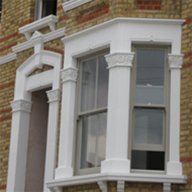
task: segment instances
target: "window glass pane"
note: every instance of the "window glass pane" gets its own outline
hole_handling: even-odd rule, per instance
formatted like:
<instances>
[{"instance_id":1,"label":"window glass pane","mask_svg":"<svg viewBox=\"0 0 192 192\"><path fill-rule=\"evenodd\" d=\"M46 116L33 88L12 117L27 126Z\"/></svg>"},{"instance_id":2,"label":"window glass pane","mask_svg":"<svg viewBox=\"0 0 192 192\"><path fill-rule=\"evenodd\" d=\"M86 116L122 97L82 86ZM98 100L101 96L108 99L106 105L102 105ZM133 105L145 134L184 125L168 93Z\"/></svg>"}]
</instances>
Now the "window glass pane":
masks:
<instances>
[{"instance_id":1,"label":"window glass pane","mask_svg":"<svg viewBox=\"0 0 192 192\"><path fill-rule=\"evenodd\" d=\"M164 152L146 151L139 151L133 150L132 152L132 156L131 167L132 169L136 169L155 170L164 170L165 165L165 154Z\"/></svg>"},{"instance_id":2,"label":"window glass pane","mask_svg":"<svg viewBox=\"0 0 192 192\"><path fill-rule=\"evenodd\" d=\"M47 16L51 14L56 15L57 0L43 0L43 3L42 16L43 17Z\"/></svg>"},{"instance_id":3,"label":"window glass pane","mask_svg":"<svg viewBox=\"0 0 192 192\"><path fill-rule=\"evenodd\" d=\"M82 130L82 138L81 155L81 168L88 168L95 167L96 163L96 146L97 128L97 124L98 126L97 119L97 115L88 115L90 116L85 116L83 117Z\"/></svg>"},{"instance_id":4,"label":"window glass pane","mask_svg":"<svg viewBox=\"0 0 192 192\"><path fill-rule=\"evenodd\" d=\"M101 160L102 162L105 158L106 144L106 134L107 118L107 113L105 112L106 113L101 113L98 115L99 119L98 118L99 123L98 130L97 147L97 166L100 167L101 165Z\"/></svg>"},{"instance_id":5,"label":"window glass pane","mask_svg":"<svg viewBox=\"0 0 192 192\"><path fill-rule=\"evenodd\" d=\"M107 64L105 59L104 56L100 56L102 57L99 57L99 68L98 81L97 98L97 108L105 107L107 106L108 90L108 76L109 78L108 73Z\"/></svg>"},{"instance_id":6,"label":"window glass pane","mask_svg":"<svg viewBox=\"0 0 192 192\"><path fill-rule=\"evenodd\" d=\"M94 109L95 107L95 97L96 85L95 87L96 81L96 58L89 60L83 62L82 67L82 74L81 91L81 112L82 112Z\"/></svg>"},{"instance_id":7,"label":"window glass pane","mask_svg":"<svg viewBox=\"0 0 192 192\"><path fill-rule=\"evenodd\" d=\"M105 158L106 135L106 128L107 114L108 113L104 112L102 113L91 115L89 115L82 117L83 121L82 126L82 136L81 155L81 169L86 168L96 167L100 167L101 165L101 160L102 162Z\"/></svg>"},{"instance_id":8,"label":"window glass pane","mask_svg":"<svg viewBox=\"0 0 192 192\"><path fill-rule=\"evenodd\" d=\"M141 49L137 49L137 56L136 87L136 103L151 104L163 104L164 102L164 76L165 56L165 51L163 50L142 49Z\"/></svg>"},{"instance_id":9,"label":"window glass pane","mask_svg":"<svg viewBox=\"0 0 192 192\"><path fill-rule=\"evenodd\" d=\"M164 110L162 109L140 109L136 108L135 110L135 114L134 133L134 144L163 144L163 116Z\"/></svg>"}]
</instances>

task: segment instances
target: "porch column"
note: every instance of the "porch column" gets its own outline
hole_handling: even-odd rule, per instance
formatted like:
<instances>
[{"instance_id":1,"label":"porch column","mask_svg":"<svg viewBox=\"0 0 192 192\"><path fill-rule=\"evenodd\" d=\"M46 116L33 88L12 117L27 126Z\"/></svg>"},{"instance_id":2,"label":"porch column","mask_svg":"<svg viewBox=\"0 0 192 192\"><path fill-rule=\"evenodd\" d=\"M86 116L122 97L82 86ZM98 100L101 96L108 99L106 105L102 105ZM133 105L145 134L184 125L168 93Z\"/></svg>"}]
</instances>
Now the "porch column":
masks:
<instances>
[{"instance_id":1,"label":"porch column","mask_svg":"<svg viewBox=\"0 0 192 192\"><path fill-rule=\"evenodd\" d=\"M58 167L55 174L55 179L59 179L73 176L73 157L74 145L73 147L74 140L75 120L75 97L76 83L78 72L77 73L78 70L74 68L66 68L61 71L62 81L62 99L61 118L60 135L59 152L59 156Z\"/></svg>"},{"instance_id":2,"label":"porch column","mask_svg":"<svg viewBox=\"0 0 192 192\"><path fill-rule=\"evenodd\" d=\"M8 175L7 184L7 191L9 191L20 192L25 191L25 185L26 165L27 159L28 141L29 123L30 119L31 103L32 102L21 99L22 100L16 100L12 102L11 101L12 113L12 122L11 135L11 139L9 157Z\"/></svg>"},{"instance_id":3,"label":"porch column","mask_svg":"<svg viewBox=\"0 0 192 192\"><path fill-rule=\"evenodd\" d=\"M60 89L54 89L56 90L47 91L48 100L49 104L48 126L47 133L46 158L45 165L45 169L44 188L44 192L50 192L50 191L46 186L46 182L54 179L54 173L56 165L57 146L58 131L59 113L59 107L60 103L61 91Z\"/></svg>"},{"instance_id":4,"label":"porch column","mask_svg":"<svg viewBox=\"0 0 192 192\"><path fill-rule=\"evenodd\" d=\"M113 173L130 173L130 160L128 160L128 141L129 135L128 137L129 129L129 109L130 87L130 72L134 55L134 53L114 53L106 56L106 60L108 64L109 72L109 79L108 106L107 129L106 157L105 161L102 162L101 168L101 172L104 173L108 172Z\"/></svg>"},{"instance_id":5,"label":"porch column","mask_svg":"<svg viewBox=\"0 0 192 192\"><path fill-rule=\"evenodd\" d=\"M182 175L182 165L180 162L180 89L181 69L183 61L183 55L179 54L169 54L168 57L170 72L171 77L170 80L170 125L169 130L170 128L169 139L169 160L167 166L167 174L170 175Z\"/></svg>"}]
</instances>

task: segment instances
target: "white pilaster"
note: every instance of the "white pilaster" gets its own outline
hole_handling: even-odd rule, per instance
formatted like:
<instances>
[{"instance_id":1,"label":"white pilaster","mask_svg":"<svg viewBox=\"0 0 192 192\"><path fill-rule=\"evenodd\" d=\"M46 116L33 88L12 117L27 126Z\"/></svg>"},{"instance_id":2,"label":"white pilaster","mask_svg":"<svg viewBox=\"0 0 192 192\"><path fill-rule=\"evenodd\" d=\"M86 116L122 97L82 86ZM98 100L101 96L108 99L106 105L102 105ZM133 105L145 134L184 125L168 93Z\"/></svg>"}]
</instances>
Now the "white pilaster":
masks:
<instances>
[{"instance_id":1,"label":"white pilaster","mask_svg":"<svg viewBox=\"0 0 192 192\"><path fill-rule=\"evenodd\" d=\"M31 103L30 101L22 100L18 100L11 102L12 112L12 122L11 135L11 139L9 157L8 175L7 192L12 191L16 192L20 192L25 191L25 185L26 165L27 159L28 139L29 123L30 117Z\"/></svg>"},{"instance_id":2,"label":"white pilaster","mask_svg":"<svg viewBox=\"0 0 192 192\"><path fill-rule=\"evenodd\" d=\"M169 136L170 134L169 141L169 160L167 166L167 174L170 175L182 175L182 165L180 162L180 86L181 70L183 59L183 55L179 54L169 54L168 57L171 78L170 79L170 89L171 87L170 94L170 129Z\"/></svg>"},{"instance_id":3,"label":"white pilaster","mask_svg":"<svg viewBox=\"0 0 192 192\"><path fill-rule=\"evenodd\" d=\"M47 91L47 95L49 100L49 106L48 125L47 139L46 152L45 173L44 182L44 192L48 192L50 191L46 186L46 182L54 179L54 173L56 165L57 144L58 127L59 117L59 106L61 94L61 90L60 89L56 89L56 90Z\"/></svg>"},{"instance_id":4,"label":"white pilaster","mask_svg":"<svg viewBox=\"0 0 192 192\"><path fill-rule=\"evenodd\" d=\"M109 70L109 79L108 108L107 131L106 155L106 159L102 163L101 168L101 172L104 173L108 172L115 173L130 173L130 160L127 159L128 147L129 111L130 86L130 71L134 55L133 53L115 53L106 56L106 60L108 64Z\"/></svg>"},{"instance_id":5,"label":"white pilaster","mask_svg":"<svg viewBox=\"0 0 192 192\"><path fill-rule=\"evenodd\" d=\"M73 149L74 149L73 145L74 139L75 119L74 117L75 113L74 114L75 106L75 97L76 83L78 72L77 74L77 69L73 68L68 68L61 71L62 81L62 88L63 92L62 97L61 120L60 133L59 154L59 158L58 167L55 174L55 179L59 179L73 176Z\"/></svg>"}]
</instances>

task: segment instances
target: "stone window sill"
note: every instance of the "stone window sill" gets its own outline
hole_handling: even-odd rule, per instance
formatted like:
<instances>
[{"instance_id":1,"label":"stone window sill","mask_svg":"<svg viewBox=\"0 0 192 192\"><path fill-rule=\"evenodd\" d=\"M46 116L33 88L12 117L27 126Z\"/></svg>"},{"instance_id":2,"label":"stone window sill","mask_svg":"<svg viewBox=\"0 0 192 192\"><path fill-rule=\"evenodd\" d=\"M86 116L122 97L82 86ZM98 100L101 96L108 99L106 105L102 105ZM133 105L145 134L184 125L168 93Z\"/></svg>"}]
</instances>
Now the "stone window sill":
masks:
<instances>
[{"instance_id":1,"label":"stone window sill","mask_svg":"<svg viewBox=\"0 0 192 192\"><path fill-rule=\"evenodd\" d=\"M86 184L93 183L98 183L99 186L102 191L102 192L107 191L107 181L117 181L117 191L124 191L124 186L125 182L139 182L162 183L163 185L163 191L166 191L168 188L168 191L171 190L171 183L184 184L187 182L187 177L182 175L175 175L155 174L143 174L133 173L125 174L117 173L113 174L109 173L99 173L97 174L86 175L80 176L76 176L62 179L54 180L47 182L47 187L52 191L62 191L62 187L63 187Z\"/></svg>"},{"instance_id":2,"label":"stone window sill","mask_svg":"<svg viewBox=\"0 0 192 192\"><path fill-rule=\"evenodd\" d=\"M46 27L48 26L52 32L53 31L55 30L55 23L57 23L59 18L59 16L51 15L48 16L31 23L20 28L19 29L20 33L24 34L27 40L29 40L31 38L31 34L35 31Z\"/></svg>"}]
</instances>

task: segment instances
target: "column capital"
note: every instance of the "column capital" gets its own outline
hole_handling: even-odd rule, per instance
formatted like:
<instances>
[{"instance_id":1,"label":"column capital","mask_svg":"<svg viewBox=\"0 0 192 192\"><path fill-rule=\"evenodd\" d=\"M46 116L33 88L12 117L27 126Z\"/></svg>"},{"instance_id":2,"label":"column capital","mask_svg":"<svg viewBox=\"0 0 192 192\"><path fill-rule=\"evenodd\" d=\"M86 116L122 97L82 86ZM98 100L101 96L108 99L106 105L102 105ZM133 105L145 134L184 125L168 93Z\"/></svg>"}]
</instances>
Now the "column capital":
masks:
<instances>
[{"instance_id":1,"label":"column capital","mask_svg":"<svg viewBox=\"0 0 192 192\"><path fill-rule=\"evenodd\" d=\"M183 58L183 54L168 54L168 59L169 67L170 69L177 68L179 69L182 68Z\"/></svg>"},{"instance_id":2,"label":"column capital","mask_svg":"<svg viewBox=\"0 0 192 192\"><path fill-rule=\"evenodd\" d=\"M47 92L47 96L49 100L48 102L50 103L58 101L60 101L61 97L61 93L62 93L60 89L56 89L56 90L47 91L46 94Z\"/></svg>"},{"instance_id":3,"label":"column capital","mask_svg":"<svg viewBox=\"0 0 192 192\"><path fill-rule=\"evenodd\" d=\"M20 100L13 101L11 102L12 112L22 111L30 113L31 112L31 108L32 102L30 101L28 101L20 99Z\"/></svg>"},{"instance_id":4,"label":"column capital","mask_svg":"<svg viewBox=\"0 0 192 192\"><path fill-rule=\"evenodd\" d=\"M68 68L61 70L61 75L62 83L69 81L73 81L76 82L77 81L78 71L76 68Z\"/></svg>"},{"instance_id":5,"label":"column capital","mask_svg":"<svg viewBox=\"0 0 192 192\"><path fill-rule=\"evenodd\" d=\"M124 67L131 67L132 65L133 60L134 56L134 53L130 52L131 53L119 52L117 53L113 53L105 56L106 60L108 64L108 68L117 67L119 66Z\"/></svg>"}]
</instances>

